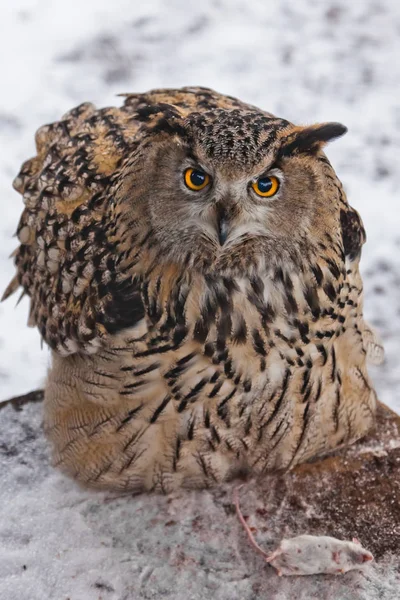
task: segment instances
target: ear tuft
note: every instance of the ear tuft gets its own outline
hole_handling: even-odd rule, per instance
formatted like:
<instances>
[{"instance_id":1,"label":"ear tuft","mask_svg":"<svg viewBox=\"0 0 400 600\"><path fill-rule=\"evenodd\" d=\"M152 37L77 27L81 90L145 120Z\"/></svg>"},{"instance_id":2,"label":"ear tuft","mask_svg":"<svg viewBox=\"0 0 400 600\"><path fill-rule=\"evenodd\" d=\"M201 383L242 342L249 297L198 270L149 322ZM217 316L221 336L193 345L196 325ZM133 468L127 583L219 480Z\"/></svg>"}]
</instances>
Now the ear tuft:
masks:
<instances>
[{"instance_id":1,"label":"ear tuft","mask_svg":"<svg viewBox=\"0 0 400 600\"><path fill-rule=\"evenodd\" d=\"M280 152L281 157L289 156L294 154L303 153L314 153L323 147L326 143L343 135L347 132L347 128L342 124L334 122L318 124L298 129L298 130L291 134L283 141Z\"/></svg>"}]
</instances>

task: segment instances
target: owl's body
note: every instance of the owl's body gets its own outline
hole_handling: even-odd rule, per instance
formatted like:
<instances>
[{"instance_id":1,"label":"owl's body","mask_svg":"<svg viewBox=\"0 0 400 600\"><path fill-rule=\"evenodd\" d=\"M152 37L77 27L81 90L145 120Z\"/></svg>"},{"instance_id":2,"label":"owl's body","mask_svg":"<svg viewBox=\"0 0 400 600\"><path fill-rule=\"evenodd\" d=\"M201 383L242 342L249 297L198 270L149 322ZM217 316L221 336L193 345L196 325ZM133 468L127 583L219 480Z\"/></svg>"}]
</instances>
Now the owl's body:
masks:
<instances>
[{"instance_id":1,"label":"owl's body","mask_svg":"<svg viewBox=\"0 0 400 600\"><path fill-rule=\"evenodd\" d=\"M37 135L37 156L23 165L14 187L23 194L26 206L18 230L21 245L16 253L17 274L6 295L20 284L31 297L31 320L54 351L45 394L45 428L53 444L56 463L84 483L117 489L170 491L178 486L204 487L245 472L256 474L286 468L363 436L373 424L376 396L366 370L366 357L380 358L381 350L362 317L362 285L358 265L365 234L358 214L348 205L342 187L321 149L323 143L345 131L338 123L302 128L236 100L199 87L128 95L123 107L98 110L88 103L73 110L57 123L41 128ZM259 197L251 184L261 178L263 184L276 178L279 190L272 197ZM185 187L185 172L195 169L207 179L203 190Z\"/></svg>"}]
</instances>

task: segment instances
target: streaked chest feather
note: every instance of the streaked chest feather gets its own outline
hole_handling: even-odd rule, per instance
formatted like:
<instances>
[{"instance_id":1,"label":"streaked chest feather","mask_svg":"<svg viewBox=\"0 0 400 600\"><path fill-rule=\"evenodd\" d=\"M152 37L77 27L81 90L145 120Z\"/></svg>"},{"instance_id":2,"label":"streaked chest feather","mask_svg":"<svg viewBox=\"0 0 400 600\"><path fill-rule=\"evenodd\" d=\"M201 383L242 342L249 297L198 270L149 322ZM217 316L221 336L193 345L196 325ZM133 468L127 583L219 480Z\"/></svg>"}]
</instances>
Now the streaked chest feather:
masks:
<instances>
[{"instance_id":1,"label":"streaked chest feather","mask_svg":"<svg viewBox=\"0 0 400 600\"><path fill-rule=\"evenodd\" d=\"M135 326L114 336L111 343L93 356L59 358L55 355L47 392L55 403L66 395L72 408L66 419L47 408L47 425L51 438L66 440L66 446L59 451L59 459L70 470L68 453L91 451L95 464L79 468L78 476L97 485L169 490L178 485L201 486L228 479L244 469L254 473L288 467L363 435L372 424L375 398L365 367L366 354L362 313L362 289L350 270L335 280L310 280L315 274L277 272L276 277L234 280L227 278L201 278L188 280L181 276L156 276L142 292L146 317ZM77 390L76 400L71 397L72 388ZM82 434L87 441L78 447ZM82 466L88 460L82 454ZM84 406L81 398L89 400Z\"/></svg>"},{"instance_id":2,"label":"streaked chest feather","mask_svg":"<svg viewBox=\"0 0 400 600\"><path fill-rule=\"evenodd\" d=\"M335 280L325 280L321 270L320 286L312 270L306 278L303 274L287 274L279 270L271 277L246 279L210 278L174 281L174 288L167 293L165 283L161 284L157 278L144 289L143 296L147 318L132 330L118 336L113 346L99 356L107 373L107 365L114 371L114 357L118 356L118 393L136 400L162 396L162 411L157 404L157 419L167 418L172 408L180 414L201 405L203 412L216 410L222 421L221 426L231 426L257 405L267 412L272 406L273 396L288 392L297 403L318 402L327 385L340 388L340 364L349 359L348 354L363 356L361 311L359 304L361 289L342 274Z\"/></svg>"}]
</instances>

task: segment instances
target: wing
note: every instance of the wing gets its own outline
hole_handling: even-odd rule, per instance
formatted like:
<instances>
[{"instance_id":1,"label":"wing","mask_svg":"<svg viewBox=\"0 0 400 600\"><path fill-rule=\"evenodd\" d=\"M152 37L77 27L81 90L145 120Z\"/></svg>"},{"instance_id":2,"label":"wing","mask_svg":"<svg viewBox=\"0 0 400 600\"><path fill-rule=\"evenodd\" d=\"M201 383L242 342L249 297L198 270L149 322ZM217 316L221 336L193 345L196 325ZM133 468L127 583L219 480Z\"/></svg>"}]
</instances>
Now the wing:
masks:
<instances>
[{"instance_id":1,"label":"wing","mask_svg":"<svg viewBox=\"0 0 400 600\"><path fill-rule=\"evenodd\" d=\"M54 349L63 354L79 352L93 353L106 335L136 324L144 315L139 282L130 272L126 249L119 248L115 227L113 193L124 164L140 145L147 133L180 121L193 112L202 112L223 107L229 109L246 106L237 99L224 96L205 88L185 88L178 90L154 90L145 94L126 94L124 107L97 109L90 103L82 104L68 113L58 122L40 128L36 135L37 155L25 163L14 182L15 189L23 195L25 206L17 231L20 245L14 254L17 273L4 294L4 300L20 286L31 299L29 325L38 327L44 340Z\"/></svg>"},{"instance_id":2,"label":"wing","mask_svg":"<svg viewBox=\"0 0 400 600\"><path fill-rule=\"evenodd\" d=\"M360 257L362 246L366 240L366 233L360 216L357 211L347 204L341 211L340 216L341 220L343 244L346 257L352 262ZM376 365L382 364L385 354L382 342L377 332L361 317L359 327L362 337L363 346L369 362ZM358 261L351 267L356 270L358 277Z\"/></svg>"},{"instance_id":3,"label":"wing","mask_svg":"<svg viewBox=\"0 0 400 600\"><path fill-rule=\"evenodd\" d=\"M112 108L98 111L90 104L83 104L65 115L61 121L41 128L36 135L37 156L26 162L14 182L14 187L23 195L25 206L17 231L20 245L14 254L17 273L4 294L6 299L20 284L31 299L29 324L38 327L45 341L53 348L66 355L79 351L94 352L105 335L132 325L144 316L138 281L122 268L117 242L113 235L113 208L109 190L129 149L135 144L139 125L125 110Z\"/></svg>"},{"instance_id":4,"label":"wing","mask_svg":"<svg viewBox=\"0 0 400 600\"><path fill-rule=\"evenodd\" d=\"M360 255L362 246L366 240L366 233L360 216L357 211L348 205L346 207L341 209L340 216L342 231L342 236L345 255L352 261Z\"/></svg>"}]
</instances>

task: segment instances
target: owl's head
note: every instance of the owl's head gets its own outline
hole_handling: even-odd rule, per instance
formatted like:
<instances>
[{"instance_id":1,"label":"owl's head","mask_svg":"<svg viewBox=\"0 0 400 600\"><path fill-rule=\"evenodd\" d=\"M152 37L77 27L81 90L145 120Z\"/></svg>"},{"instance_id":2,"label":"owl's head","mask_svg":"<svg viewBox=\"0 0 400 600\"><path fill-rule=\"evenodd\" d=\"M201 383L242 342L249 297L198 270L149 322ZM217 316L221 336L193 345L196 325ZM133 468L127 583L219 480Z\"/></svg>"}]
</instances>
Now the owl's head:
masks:
<instances>
[{"instance_id":1,"label":"owl's head","mask_svg":"<svg viewBox=\"0 0 400 600\"><path fill-rule=\"evenodd\" d=\"M124 203L129 227L145 229L146 243L156 247L160 260L205 272L247 272L283 262L297 264L318 251L318 245L327 234L333 242L340 237L340 207L341 187L333 170L322 151L326 142L345 133L347 128L337 122L300 127L253 108L214 109L181 116L174 106L161 105L152 111L158 117L143 126L146 134L124 169ZM149 121L148 111L142 119Z\"/></svg>"}]
</instances>

